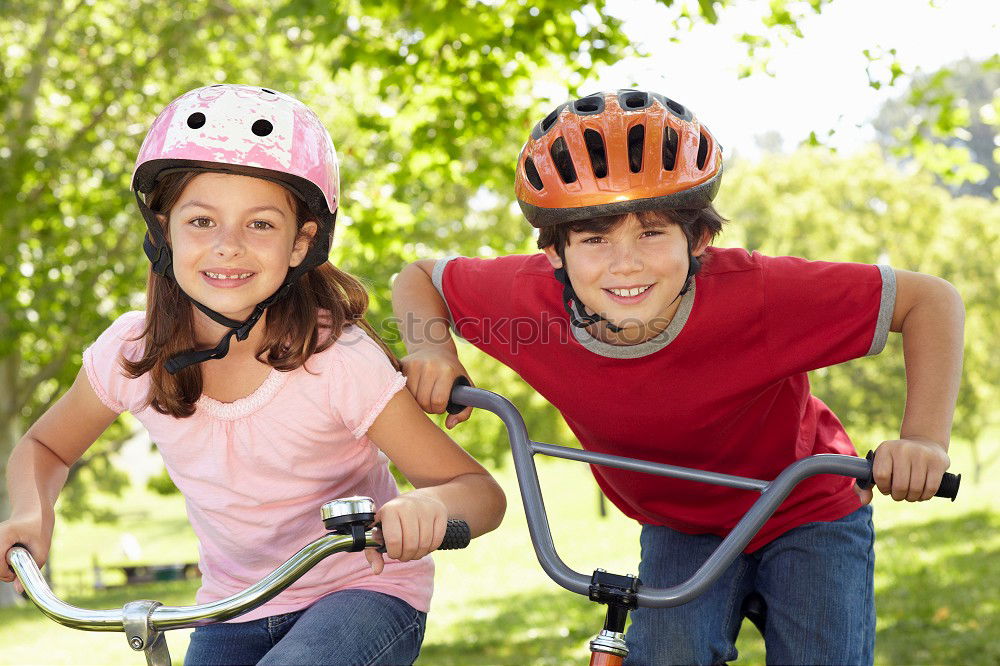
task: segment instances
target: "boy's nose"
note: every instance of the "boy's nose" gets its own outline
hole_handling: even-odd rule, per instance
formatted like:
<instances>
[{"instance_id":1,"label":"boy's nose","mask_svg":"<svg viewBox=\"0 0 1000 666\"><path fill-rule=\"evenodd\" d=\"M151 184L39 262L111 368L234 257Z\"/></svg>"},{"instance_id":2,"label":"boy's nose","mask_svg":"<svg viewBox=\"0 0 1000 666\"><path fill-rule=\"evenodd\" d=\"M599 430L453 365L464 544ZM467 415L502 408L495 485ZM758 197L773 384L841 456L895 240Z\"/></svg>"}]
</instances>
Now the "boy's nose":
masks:
<instances>
[{"instance_id":1,"label":"boy's nose","mask_svg":"<svg viewBox=\"0 0 1000 666\"><path fill-rule=\"evenodd\" d=\"M634 246L629 245L625 246L623 245L615 249L610 269L612 273L619 273L626 274L640 271L643 267L641 259L637 250Z\"/></svg>"}]
</instances>

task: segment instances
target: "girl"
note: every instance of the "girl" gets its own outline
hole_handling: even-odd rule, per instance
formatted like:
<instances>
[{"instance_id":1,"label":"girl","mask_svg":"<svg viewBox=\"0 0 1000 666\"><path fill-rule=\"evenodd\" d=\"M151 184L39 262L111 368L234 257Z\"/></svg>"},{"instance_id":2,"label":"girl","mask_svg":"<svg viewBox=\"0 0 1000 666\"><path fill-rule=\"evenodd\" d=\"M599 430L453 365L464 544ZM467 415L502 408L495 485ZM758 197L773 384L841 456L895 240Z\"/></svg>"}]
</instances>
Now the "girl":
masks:
<instances>
[{"instance_id":1,"label":"girl","mask_svg":"<svg viewBox=\"0 0 1000 666\"><path fill-rule=\"evenodd\" d=\"M362 494L375 498L389 561L374 551L330 557L273 600L233 622L196 629L185 664L412 663L419 651L432 588L433 564L427 555L440 544L448 517L465 519L475 537L497 527L505 509L503 493L487 472L428 420L407 391L396 360L363 318L368 299L360 282L327 262L339 197L337 156L328 133L310 109L287 95L249 86L217 85L194 90L173 101L156 119L140 150L132 185L148 228L144 246L151 263L146 312L129 312L112 324L84 354L83 368L69 391L28 430L13 452L7 470L13 513L0 527L0 553L19 541L42 563L50 548L55 502L70 467L122 411L130 411L149 431L174 482L185 496L189 518L199 540L202 578L197 604L220 600L258 581L321 531L317 508L331 498ZM400 496L386 464L389 457L417 489ZM0 579L14 579L4 559Z\"/></svg>"}]
</instances>

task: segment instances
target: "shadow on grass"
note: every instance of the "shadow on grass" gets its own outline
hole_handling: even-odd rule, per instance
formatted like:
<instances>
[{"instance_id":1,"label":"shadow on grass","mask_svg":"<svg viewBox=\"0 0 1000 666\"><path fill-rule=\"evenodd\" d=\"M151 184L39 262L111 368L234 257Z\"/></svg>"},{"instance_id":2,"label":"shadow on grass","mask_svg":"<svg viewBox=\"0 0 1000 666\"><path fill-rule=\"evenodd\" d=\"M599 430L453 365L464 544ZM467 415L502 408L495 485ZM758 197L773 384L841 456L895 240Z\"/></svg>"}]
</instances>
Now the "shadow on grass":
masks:
<instances>
[{"instance_id":1,"label":"shadow on grass","mask_svg":"<svg viewBox=\"0 0 1000 666\"><path fill-rule=\"evenodd\" d=\"M1000 515L980 510L954 519L944 519L913 526L903 525L878 531L879 557L876 562L876 575L881 584L877 594L878 629L876 651L879 663L892 664L1000 664L1000 645L996 640L1000 633L1000 567Z\"/></svg>"}]
</instances>

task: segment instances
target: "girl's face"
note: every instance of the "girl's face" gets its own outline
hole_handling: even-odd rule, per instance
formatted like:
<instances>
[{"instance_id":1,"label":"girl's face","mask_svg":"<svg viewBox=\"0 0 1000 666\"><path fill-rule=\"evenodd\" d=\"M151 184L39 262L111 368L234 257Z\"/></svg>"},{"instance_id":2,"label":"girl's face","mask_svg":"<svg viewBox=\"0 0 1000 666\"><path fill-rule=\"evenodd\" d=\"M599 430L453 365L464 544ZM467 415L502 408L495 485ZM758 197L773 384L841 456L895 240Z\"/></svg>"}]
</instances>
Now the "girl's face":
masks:
<instances>
[{"instance_id":1,"label":"girl's face","mask_svg":"<svg viewBox=\"0 0 1000 666\"><path fill-rule=\"evenodd\" d=\"M638 344L652 338L666 328L679 305L678 293L683 289L689 266L687 238L679 226L668 222L652 228L644 228L637 216L632 214L606 233L570 232L565 250L568 276L576 294L590 313L596 312L624 330L613 334L602 321L587 328L597 338L613 344ZM553 267L560 268L564 263L551 245L544 249ZM691 250L697 257L704 249L704 243Z\"/></svg>"},{"instance_id":2,"label":"girl's face","mask_svg":"<svg viewBox=\"0 0 1000 666\"><path fill-rule=\"evenodd\" d=\"M275 292L283 282L289 269L301 263L307 253L309 241L318 228L315 222L306 222L301 231L297 227L294 205L289 192L276 183L247 176L206 172L193 178L170 211L168 221L168 236L173 255L173 270L178 284L191 298L228 317L241 321L249 315L255 306Z\"/></svg>"}]
</instances>

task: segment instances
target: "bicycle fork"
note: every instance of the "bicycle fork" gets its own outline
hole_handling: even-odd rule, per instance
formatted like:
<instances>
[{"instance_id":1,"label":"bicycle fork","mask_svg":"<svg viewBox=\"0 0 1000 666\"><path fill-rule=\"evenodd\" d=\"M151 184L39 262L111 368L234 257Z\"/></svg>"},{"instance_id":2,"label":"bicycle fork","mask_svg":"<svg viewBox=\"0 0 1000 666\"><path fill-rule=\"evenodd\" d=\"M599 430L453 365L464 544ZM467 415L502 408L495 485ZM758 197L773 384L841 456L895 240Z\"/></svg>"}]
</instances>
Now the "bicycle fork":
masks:
<instances>
[{"instance_id":1,"label":"bicycle fork","mask_svg":"<svg viewBox=\"0 0 1000 666\"><path fill-rule=\"evenodd\" d=\"M604 627L596 637L590 641L589 645L591 653L590 666L621 666L628 653L624 637L625 625L629 611L634 610L638 604L636 594L640 581L636 576L611 574L602 569L596 569L592 576L588 595L591 600L608 606Z\"/></svg>"}]
</instances>

